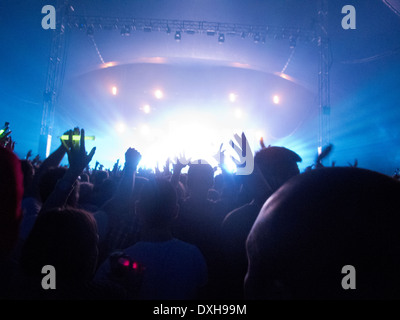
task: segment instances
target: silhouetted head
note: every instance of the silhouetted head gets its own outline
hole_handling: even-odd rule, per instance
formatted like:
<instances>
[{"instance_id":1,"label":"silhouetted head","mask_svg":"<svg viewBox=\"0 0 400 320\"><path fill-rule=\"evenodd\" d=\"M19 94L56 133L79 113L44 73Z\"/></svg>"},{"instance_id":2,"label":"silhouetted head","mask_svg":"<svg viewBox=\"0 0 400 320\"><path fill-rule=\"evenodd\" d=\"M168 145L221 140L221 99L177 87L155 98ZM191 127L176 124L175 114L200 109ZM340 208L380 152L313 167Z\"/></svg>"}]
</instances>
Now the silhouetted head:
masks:
<instances>
[{"instance_id":1,"label":"silhouetted head","mask_svg":"<svg viewBox=\"0 0 400 320\"><path fill-rule=\"evenodd\" d=\"M23 247L21 257L21 265L26 274L33 276L41 276L42 267L46 265L51 265L55 267L57 277L73 281L81 281L90 280L94 273L97 262L98 252L97 247L98 239L96 223L92 215L82 210L68 208L66 209L54 209L40 214L37 219L34 226Z\"/></svg>"},{"instance_id":2,"label":"silhouetted head","mask_svg":"<svg viewBox=\"0 0 400 320\"><path fill-rule=\"evenodd\" d=\"M41 177L39 183L39 192L42 203L44 203L50 195L54 190L58 181L62 178L68 169L65 167L52 167L47 170ZM67 200L67 206L75 207L77 203L79 195L79 185L77 182L74 187Z\"/></svg>"},{"instance_id":3,"label":"silhouetted head","mask_svg":"<svg viewBox=\"0 0 400 320\"><path fill-rule=\"evenodd\" d=\"M92 183L88 182L79 182L79 197L78 201L80 205L92 203L93 197L93 190L94 186Z\"/></svg>"},{"instance_id":4,"label":"silhouetted head","mask_svg":"<svg viewBox=\"0 0 400 320\"><path fill-rule=\"evenodd\" d=\"M99 170L95 172L93 179L93 183L97 186L102 184L104 180L108 179L109 177L108 171Z\"/></svg>"},{"instance_id":5,"label":"silhouetted head","mask_svg":"<svg viewBox=\"0 0 400 320\"><path fill-rule=\"evenodd\" d=\"M245 282L246 296L251 299L285 298L292 299L351 299L400 298L400 231L400 183L390 177L364 169L339 168L324 168L301 174L291 179L270 197L261 210L247 239L247 247L249 266ZM342 281L346 274L342 274L342 268L348 265L355 267L356 290L343 290Z\"/></svg>"},{"instance_id":6,"label":"silhouetted head","mask_svg":"<svg viewBox=\"0 0 400 320\"><path fill-rule=\"evenodd\" d=\"M178 210L176 190L169 181L161 178L157 178L155 179L151 179L143 184L136 206L136 212L143 225L149 228L162 228L169 227L172 222L177 216Z\"/></svg>"},{"instance_id":7,"label":"silhouetted head","mask_svg":"<svg viewBox=\"0 0 400 320\"><path fill-rule=\"evenodd\" d=\"M281 186L288 180L292 177L300 173L297 163L302 161L301 157L294 152L286 148L282 147L270 147L262 149L255 154L254 160L255 164L269 184L273 192L277 190Z\"/></svg>"},{"instance_id":8,"label":"silhouetted head","mask_svg":"<svg viewBox=\"0 0 400 320\"><path fill-rule=\"evenodd\" d=\"M23 173L22 173L20 161L14 153L4 148L0 148L0 259L4 257L13 249L18 237L20 222L22 218L21 203L23 195Z\"/></svg>"},{"instance_id":9,"label":"silhouetted head","mask_svg":"<svg viewBox=\"0 0 400 320\"><path fill-rule=\"evenodd\" d=\"M53 191L55 188L57 181L61 179L64 175L67 170L66 168L62 167L51 167L53 168L49 168L46 172L44 172L40 179L39 184L39 192L42 203L44 203Z\"/></svg>"},{"instance_id":10,"label":"silhouetted head","mask_svg":"<svg viewBox=\"0 0 400 320\"><path fill-rule=\"evenodd\" d=\"M256 152L254 160L255 164L254 170L252 174L247 176L243 176L242 178L244 189L251 199L255 199L261 206L266 200L266 199L288 180L299 173L299 169L297 163L302 160L297 154L290 150L283 147L268 147Z\"/></svg>"},{"instance_id":11,"label":"silhouetted head","mask_svg":"<svg viewBox=\"0 0 400 320\"><path fill-rule=\"evenodd\" d=\"M189 166L188 174L187 183L189 191L192 196L198 194L202 194L205 198L209 189L213 186L214 180L214 171L210 164L193 164Z\"/></svg>"},{"instance_id":12,"label":"silhouetted head","mask_svg":"<svg viewBox=\"0 0 400 320\"><path fill-rule=\"evenodd\" d=\"M86 173L82 173L80 176L80 181L83 182L90 182L89 175Z\"/></svg>"},{"instance_id":13,"label":"silhouetted head","mask_svg":"<svg viewBox=\"0 0 400 320\"><path fill-rule=\"evenodd\" d=\"M108 178L104 180L103 181L100 185L94 184L94 201L96 205L100 207L101 206L110 199L111 199L115 192L117 186L115 181L110 178Z\"/></svg>"}]
</instances>

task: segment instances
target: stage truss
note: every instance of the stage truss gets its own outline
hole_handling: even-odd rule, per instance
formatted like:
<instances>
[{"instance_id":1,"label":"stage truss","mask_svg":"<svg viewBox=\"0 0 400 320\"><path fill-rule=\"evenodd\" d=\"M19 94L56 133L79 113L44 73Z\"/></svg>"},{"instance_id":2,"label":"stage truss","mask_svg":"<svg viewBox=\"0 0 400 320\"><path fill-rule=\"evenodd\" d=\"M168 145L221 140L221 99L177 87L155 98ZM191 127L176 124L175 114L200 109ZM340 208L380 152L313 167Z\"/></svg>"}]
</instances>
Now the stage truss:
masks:
<instances>
[{"instance_id":1,"label":"stage truss","mask_svg":"<svg viewBox=\"0 0 400 320\"><path fill-rule=\"evenodd\" d=\"M89 37L97 30L120 30L123 36L137 31L148 32L163 32L177 34L203 34L221 36L236 36L262 42L267 38L278 39L288 39L290 45L301 42L315 43L319 51L318 80L318 110L319 114L318 143L318 153L320 153L323 147L329 145L330 125L330 87L329 72L331 65L330 44L326 26L328 13L327 6L327 0L319 0L317 16L318 22L313 29L308 29L293 27L286 27L227 23L200 21L155 19L124 18L101 16L84 16L75 14L71 5L66 0L58 0L57 5L57 26L53 31L49 63L44 94L43 107L39 147L39 155L43 158L49 156L54 122L56 104L62 87L66 62L67 44L67 37L68 31L74 28L84 29Z\"/></svg>"}]
</instances>

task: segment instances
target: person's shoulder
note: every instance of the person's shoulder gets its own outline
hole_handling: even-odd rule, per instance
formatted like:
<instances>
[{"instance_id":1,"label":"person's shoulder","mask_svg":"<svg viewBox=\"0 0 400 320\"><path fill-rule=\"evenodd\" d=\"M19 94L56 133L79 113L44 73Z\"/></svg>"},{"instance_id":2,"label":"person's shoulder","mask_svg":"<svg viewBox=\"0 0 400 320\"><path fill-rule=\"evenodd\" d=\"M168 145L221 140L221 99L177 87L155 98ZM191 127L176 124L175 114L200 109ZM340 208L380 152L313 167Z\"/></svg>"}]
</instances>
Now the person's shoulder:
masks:
<instances>
[{"instance_id":1,"label":"person's shoulder","mask_svg":"<svg viewBox=\"0 0 400 320\"><path fill-rule=\"evenodd\" d=\"M173 238L173 239L169 241L171 241L171 245L172 245L183 250L196 252L200 252L199 248L195 245L184 241L176 238Z\"/></svg>"},{"instance_id":2,"label":"person's shoulder","mask_svg":"<svg viewBox=\"0 0 400 320\"><path fill-rule=\"evenodd\" d=\"M244 215L246 215L248 211L253 209L253 207L252 203L248 203L246 204L241 206L235 209L228 213L223 221L223 226L230 223L235 221L239 219Z\"/></svg>"}]
</instances>

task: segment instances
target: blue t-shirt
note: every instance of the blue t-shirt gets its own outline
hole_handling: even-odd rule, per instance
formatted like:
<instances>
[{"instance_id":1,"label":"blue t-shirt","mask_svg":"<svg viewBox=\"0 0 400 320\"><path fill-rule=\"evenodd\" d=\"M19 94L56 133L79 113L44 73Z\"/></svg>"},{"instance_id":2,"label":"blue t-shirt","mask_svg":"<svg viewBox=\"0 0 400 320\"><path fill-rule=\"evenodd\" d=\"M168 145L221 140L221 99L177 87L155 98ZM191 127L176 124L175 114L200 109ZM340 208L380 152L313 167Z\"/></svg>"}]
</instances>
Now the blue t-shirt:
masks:
<instances>
[{"instance_id":1,"label":"blue t-shirt","mask_svg":"<svg viewBox=\"0 0 400 320\"><path fill-rule=\"evenodd\" d=\"M151 242L141 241L123 251L145 268L143 275L141 287L137 296L139 299L152 300L175 300L196 299L199 288L203 287L207 281L207 268L205 260L199 249L195 246L177 239L160 242ZM109 273L111 269L109 259L101 265L96 275L95 280L103 280L109 278Z\"/></svg>"}]
</instances>

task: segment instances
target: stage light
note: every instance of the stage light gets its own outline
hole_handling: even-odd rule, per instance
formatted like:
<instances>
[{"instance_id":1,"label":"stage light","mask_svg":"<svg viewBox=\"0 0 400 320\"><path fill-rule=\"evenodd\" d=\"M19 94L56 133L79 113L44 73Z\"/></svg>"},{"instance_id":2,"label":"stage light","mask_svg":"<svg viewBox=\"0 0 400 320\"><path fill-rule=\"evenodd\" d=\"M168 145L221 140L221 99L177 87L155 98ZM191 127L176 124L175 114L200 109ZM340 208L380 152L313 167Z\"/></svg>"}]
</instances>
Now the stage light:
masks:
<instances>
[{"instance_id":1,"label":"stage light","mask_svg":"<svg viewBox=\"0 0 400 320\"><path fill-rule=\"evenodd\" d=\"M221 33L220 35L219 33L218 41L221 45L225 40L225 37L223 33Z\"/></svg>"},{"instance_id":2,"label":"stage light","mask_svg":"<svg viewBox=\"0 0 400 320\"><path fill-rule=\"evenodd\" d=\"M289 41L289 45L290 49L294 49L296 46L296 39L294 37L290 37Z\"/></svg>"},{"instance_id":3,"label":"stage light","mask_svg":"<svg viewBox=\"0 0 400 320\"><path fill-rule=\"evenodd\" d=\"M175 40L179 42L181 39L181 32L180 31L176 31L175 35L174 39L175 37Z\"/></svg>"},{"instance_id":4,"label":"stage light","mask_svg":"<svg viewBox=\"0 0 400 320\"><path fill-rule=\"evenodd\" d=\"M140 131L142 135L148 135L150 131L150 129L148 125L145 124L141 126Z\"/></svg>"},{"instance_id":5,"label":"stage light","mask_svg":"<svg viewBox=\"0 0 400 320\"><path fill-rule=\"evenodd\" d=\"M130 28L131 30L130 26L127 25L121 28L121 36L129 36L130 34Z\"/></svg>"},{"instance_id":6,"label":"stage light","mask_svg":"<svg viewBox=\"0 0 400 320\"><path fill-rule=\"evenodd\" d=\"M237 119L238 119L242 118L243 114L241 110L242 109L237 108L236 110L235 108L234 114Z\"/></svg>"},{"instance_id":7,"label":"stage light","mask_svg":"<svg viewBox=\"0 0 400 320\"><path fill-rule=\"evenodd\" d=\"M273 98L273 103L275 104L279 104L280 102L280 97L278 95L274 95Z\"/></svg>"},{"instance_id":8,"label":"stage light","mask_svg":"<svg viewBox=\"0 0 400 320\"><path fill-rule=\"evenodd\" d=\"M230 102L234 103L237 99L237 95L235 93L231 93L230 92L229 97Z\"/></svg>"},{"instance_id":9,"label":"stage light","mask_svg":"<svg viewBox=\"0 0 400 320\"><path fill-rule=\"evenodd\" d=\"M234 173L237 171L237 168L235 164L231 159L230 157L226 157L224 162L224 166L225 168L228 172L233 174Z\"/></svg>"},{"instance_id":10,"label":"stage light","mask_svg":"<svg viewBox=\"0 0 400 320\"><path fill-rule=\"evenodd\" d=\"M264 44L266 43L266 36L263 36L261 39L261 43Z\"/></svg>"},{"instance_id":11,"label":"stage light","mask_svg":"<svg viewBox=\"0 0 400 320\"><path fill-rule=\"evenodd\" d=\"M158 91L157 89L154 93L155 98L158 99L162 99L164 95L162 91L158 89Z\"/></svg>"},{"instance_id":12,"label":"stage light","mask_svg":"<svg viewBox=\"0 0 400 320\"><path fill-rule=\"evenodd\" d=\"M121 134L125 132L126 128L126 125L125 124L121 122L122 123L118 123L116 126L116 131Z\"/></svg>"},{"instance_id":13,"label":"stage light","mask_svg":"<svg viewBox=\"0 0 400 320\"><path fill-rule=\"evenodd\" d=\"M147 114L149 114L151 112L151 108L150 105L147 104L143 106L143 112Z\"/></svg>"},{"instance_id":14,"label":"stage light","mask_svg":"<svg viewBox=\"0 0 400 320\"><path fill-rule=\"evenodd\" d=\"M112 93L114 96L118 94L117 93L118 90L116 86L113 86L112 89Z\"/></svg>"}]
</instances>

